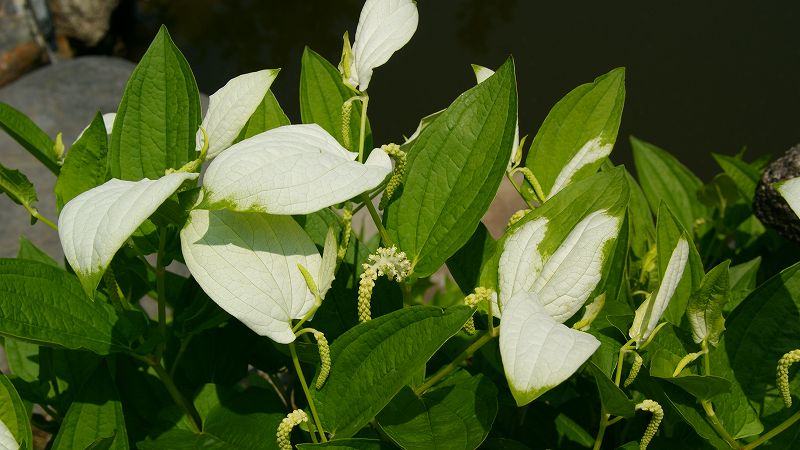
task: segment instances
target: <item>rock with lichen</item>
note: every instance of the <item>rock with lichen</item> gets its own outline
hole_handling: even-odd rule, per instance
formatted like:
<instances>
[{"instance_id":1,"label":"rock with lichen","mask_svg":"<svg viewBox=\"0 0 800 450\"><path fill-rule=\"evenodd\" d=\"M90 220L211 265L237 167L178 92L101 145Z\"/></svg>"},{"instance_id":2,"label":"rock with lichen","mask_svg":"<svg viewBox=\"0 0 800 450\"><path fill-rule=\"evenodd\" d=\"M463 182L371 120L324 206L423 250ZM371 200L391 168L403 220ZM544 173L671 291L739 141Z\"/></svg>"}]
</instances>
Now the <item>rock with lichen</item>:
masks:
<instances>
[{"instance_id":1,"label":"rock with lichen","mask_svg":"<svg viewBox=\"0 0 800 450\"><path fill-rule=\"evenodd\" d=\"M796 145L788 150L784 155L767 166L756 188L753 209L756 215L762 223L776 230L785 238L800 243L800 220L780 194L773 187L773 183L800 176L800 145Z\"/></svg>"}]
</instances>

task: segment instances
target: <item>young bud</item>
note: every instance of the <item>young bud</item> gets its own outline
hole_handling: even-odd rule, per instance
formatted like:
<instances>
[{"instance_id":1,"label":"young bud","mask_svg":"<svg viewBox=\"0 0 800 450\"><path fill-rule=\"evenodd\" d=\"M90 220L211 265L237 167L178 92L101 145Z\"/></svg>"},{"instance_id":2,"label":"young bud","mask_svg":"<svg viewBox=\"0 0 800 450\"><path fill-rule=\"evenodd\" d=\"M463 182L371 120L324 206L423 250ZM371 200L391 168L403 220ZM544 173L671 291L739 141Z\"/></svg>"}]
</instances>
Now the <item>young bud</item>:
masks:
<instances>
[{"instance_id":1,"label":"young bud","mask_svg":"<svg viewBox=\"0 0 800 450\"><path fill-rule=\"evenodd\" d=\"M508 229L525 217L526 214L532 210L528 209L523 209L515 212L509 219L507 226Z\"/></svg>"},{"instance_id":2,"label":"young bud","mask_svg":"<svg viewBox=\"0 0 800 450\"><path fill-rule=\"evenodd\" d=\"M288 414L281 422L278 427L276 436L279 449L284 450L292 450L291 439L291 433L293 428L303 422L308 422L308 416L303 410L297 409Z\"/></svg>"},{"instance_id":3,"label":"young bud","mask_svg":"<svg viewBox=\"0 0 800 450\"><path fill-rule=\"evenodd\" d=\"M486 301L491 302L494 291L490 289L482 287L476 287L473 294L470 294L464 298L464 303L471 308L477 307L481 302ZM469 335L474 335L476 332L474 320L471 316L462 329Z\"/></svg>"},{"instance_id":4,"label":"young bud","mask_svg":"<svg viewBox=\"0 0 800 450\"><path fill-rule=\"evenodd\" d=\"M662 407L657 402L647 399L636 405L635 409L649 412L653 415L651 419L640 442L640 450L645 450L655 435L664 416Z\"/></svg>"},{"instance_id":5,"label":"young bud","mask_svg":"<svg viewBox=\"0 0 800 450\"><path fill-rule=\"evenodd\" d=\"M634 357L634 362L632 366L628 376L622 385L625 387L627 387L634 382L643 364L643 358L635 351L631 353L633 353Z\"/></svg>"},{"instance_id":6,"label":"young bud","mask_svg":"<svg viewBox=\"0 0 800 450\"><path fill-rule=\"evenodd\" d=\"M792 401L789 383L789 368L795 363L800 362L800 349L796 349L784 354L782 358L779 361L777 369L777 385L787 409L792 406Z\"/></svg>"}]
</instances>

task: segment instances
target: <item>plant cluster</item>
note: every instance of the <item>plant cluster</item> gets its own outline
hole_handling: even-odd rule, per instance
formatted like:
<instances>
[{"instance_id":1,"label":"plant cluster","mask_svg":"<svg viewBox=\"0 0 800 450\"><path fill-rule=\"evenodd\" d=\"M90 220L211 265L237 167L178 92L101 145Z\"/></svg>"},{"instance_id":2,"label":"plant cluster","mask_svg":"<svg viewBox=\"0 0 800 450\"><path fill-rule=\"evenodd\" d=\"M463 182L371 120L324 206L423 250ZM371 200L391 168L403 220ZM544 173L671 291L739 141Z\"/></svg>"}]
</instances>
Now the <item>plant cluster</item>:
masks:
<instances>
[{"instance_id":1,"label":"plant cluster","mask_svg":"<svg viewBox=\"0 0 800 450\"><path fill-rule=\"evenodd\" d=\"M67 151L12 106L0 103L0 126L56 175L57 224L36 208L37 191L22 173L0 165L0 190L59 234L66 262L62 265L23 237L17 259L0 259L0 331L11 374L0 376L0 449L33 448L32 428L53 434L52 449L232 449L351 448L356 449L515 448L796 448L799 433L782 433L800 418L791 401L798 388L792 368L800 358L800 266L784 240L758 222L750 206L765 162L714 154L723 172L705 184L663 149L632 138L637 178L609 159L620 125L625 95L624 69L616 69L570 92L556 104L531 140L520 133L514 63L511 57L496 71L473 65L477 83L445 109L423 118L416 132L396 143L374 144L368 117L368 87L374 71L409 41L417 28L418 10L411 0L366 0L353 44L346 33L339 68L308 48L303 54L300 84L301 124L291 124L270 90L278 69L239 75L210 97L208 111L201 117L199 94L190 67L163 27L132 74L117 112L96 117ZM530 208L515 213L500 239L493 238L481 221L505 176ZM352 215L365 208L379 233L371 237L353 228ZM800 213L800 178L775 186ZM431 291L431 276L447 267L445 287ZM191 276L172 270L183 264Z\"/></svg>"}]
</instances>

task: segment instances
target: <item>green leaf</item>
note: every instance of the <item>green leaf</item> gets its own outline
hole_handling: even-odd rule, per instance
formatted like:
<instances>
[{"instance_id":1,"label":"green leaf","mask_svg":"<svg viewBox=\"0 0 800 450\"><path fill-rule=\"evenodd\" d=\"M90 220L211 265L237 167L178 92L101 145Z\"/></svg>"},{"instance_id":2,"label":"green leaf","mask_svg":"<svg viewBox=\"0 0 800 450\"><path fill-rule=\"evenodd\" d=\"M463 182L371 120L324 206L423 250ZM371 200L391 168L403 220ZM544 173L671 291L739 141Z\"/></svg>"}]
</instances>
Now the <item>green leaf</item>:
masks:
<instances>
[{"instance_id":1,"label":"green leaf","mask_svg":"<svg viewBox=\"0 0 800 450\"><path fill-rule=\"evenodd\" d=\"M684 229L691 232L694 228L695 221L706 216L706 209L697 197L698 191L703 187L703 183L688 169L669 153L653 145L635 138L631 137L632 150L639 181L652 210L658 210L662 201L666 203L678 218Z\"/></svg>"},{"instance_id":2,"label":"green leaf","mask_svg":"<svg viewBox=\"0 0 800 450\"><path fill-rule=\"evenodd\" d=\"M593 362L589 362L586 367L589 372L595 379L600 396L602 406L605 413L631 418L635 412L635 405L619 387L599 368Z\"/></svg>"},{"instance_id":3,"label":"green leaf","mask_svg":"<svg viewBox=\"0 0 800 450\"><path fill-rule=\"evenodd\" d=\"M67 449L88 448L95 442L114 436L109 449L129 449L128 440L122 406L108 368L103 363L84 385L81 392L69 408L53 444L53 450Z\"/></svg>"},{"instance_id":4,"label":"green leaf","mask_svg":"<svg viewBox=\"0 0 800 450\"><path fill-rule=\"evenodd\" d=\"M19 171L10 169L0 164L0 192L5 192L11 200L29 210L34 206L32 205L38 201L37 193L33 185L25 175Z\"/></svg>"},{"instance_id":5,"label":"green leaf","mask_svg":"<svg viewBox=\"0 0 800 450\"><path fill-rule=\"evenodd\" d=\"M161 435L157 439L142 441L137 443L137 448L141 450L195 450L199 449L210 450L235 450L230 446L215 436L204 433L196 434L191 431L183 429L173 429Z\"/></svg>"},{"instance_id":6,"label":"green leaf","mask_svg":"<svg viewBox=\"0 0 800 450\"><path fill-rule=\"evenodd\" d=\"M16 258L36 261L50 265L54 267L60 267L58 263L49 255L39 248L23 235L20 235L20 247Z\"/></svg>"},{"instance_id":7,"label":"green leaf","mask_svg":"<svg viewBox=\"0 0 800 450\"><path fill-rule=\"evenodd\" d=\"M279 104L272 91L268 91L261 103L251 116L234 143L238 142L274 128L290 124L290 121Z\"/></svg>"},{"instance_id":8,"label":"green leaf","mask_svg":"<svg viewBox=\"0 0 800 450\"><path fill-rule=\"evenodd\" d=\"M493 255L497 247L497 243L483 224L479 223L477 228L467 243L451 257L447 259L447 266L454 279L463 293L468 294L472 292L479 284L480 273L483 266Z\"/></svg>"},{"instance_id":9,"label":"green leaf","mask_svg":"<svg viewBox=\"0 0 800 450\"><path fill-rule=\"evenodd\" d=\"M37 159L45 165L53 174L58 174L60 167L57 161L57 156L54 150L54 143L50 137L25 115L4 102L0 102L0 127Z\"/></svg>"},{"instance_id":10,"label":"green leaf","mask_svg":"<svg viewBox=\"0 0 800 450\"><path fill-rule=\"evenodd\" d=\"M331 441L324 443L313 444L309 443L299 444L295 447L299 449L327 448L330 450L382 450L394 448L376 439L364 439L352 438L350 439L340 439Z\"/></svg>"},{"instance_id":11,"label":"green leaf","mask_svg":"<svg viewBox=\"0 0 800 450\"><path fill-rule=\"evenodd\" d=\"M366 424L411 380L418 369L452 336L457 333L473 313L472 309L462 305L443 310L428 306L414 306L400 310L358 325L339 337L331 347L332 366L329 378L321 390L311 390L325 430L339 437L351 437Z\"/></svg>"},{"instance_id":12,"label":"green leaf","mask_svg":"<svg viewBox=\"0 0 800 450\"><path fill-rule=\"evenodd\" d=\"M38 345L15 339L5 339L3 346L5 353L8 366L11 374L27 382L36 382L40 372L39 363L39 353L40 349Z\"/></svg>"},{"instance_id":13,"label":"green leaf","mask_svg":"<svg viewBox=\"0 0 800 450\"><path fill-rule=\"evenodd\" d=\"M756 186L760 178L760 172L749 164L739 158L712 153L712 156L725 173L733 179L741 195L751 203L755 195Z\"/></svg>"},{"instance_id":14,"label":"green leaf","mask_svg":"<svg viewBox=\"0 0 800 450\"><path fill-rule=\"evenodd\" d=\"M102 115L98 113L92 122L82 135L70 148L66 155L63 166L57 180L55 187L57 209L61 210L65 204L78 195L106 182L108 151L108 138Z\"/></svg>"},{"instance_id":15,"label":"green leaf","mask_svg":"<svg viewBox=\"0 0 800 450\"><path fill-rule=\"evenodd\" d=\"M32 432L30 422L30 416L26 407L10 380L0 372L0 419L10 431L21 448L32 448Z\"/></svg>"},{"instance_id":16,"label":"green leaf","mask_svg":"<svg viewBox=\"0 0 800 450\"><path fill-rule=\"evenodd\" d=\"M659 275L659 279L663 279L671 256L676 244L682 236L687 240L689 248L688 260L682 276L664 313L663 318L674 325L680 325L685 313L690 296L700 287L704 274L702 261L693 241L679 220L672 212L666 202L662 202L658 215L657 230L657 255Z\"/></svg>"},{"instance_id":17,"label":"green leaf","mask_svg":"<svg viewBox=\"0 0 800 450\"><path fill-rule=\"evenodd\" d=\"M630 249L637 258L642 259L650 248L656 241L656 234L655 225L653 221L653 214L649 206L641 187L626 169L626 179L629 185L630 199L630 203L628 212L631 237L630 238Z\"/></svg>"},{"instance_id":18,"label":"green leaf","mask_svg":"<svg viewBox=\"0 0 800 450\"><path fill-rule=\"evenodd\" d=\"M556 104L546 118L532 142L525 164L534 172L548 200L569 183L586 177L596 172L605 158L609 155L616 140L621 119L625 96L625 69L617 68L593 81L575 88Z\"/></svg>"},{"instance_id":19,"label":"green leaf","mask_svg":"<svg viewBox=\"0 0 800 450\"><path fill-rule=\"evenodd\" d=\"M354 92L343 83L341 75L338 70L320 55L306 47L303 53L299 92L300 92L300 110L303 123L316 123L333 136L345 147L352 151L358 151L361 114L361 102L353 102L350 123L349 147L342 136L342 106L344 102L354 96ZM366 123L365 154L372 149L372 140L369 122Z\"/></svg>"},{"instance_id":20,"label":"green leaf","mask_svg":"<svg viewBox=\"0 0 800 450\"><path fill-rule=\"evenodd\" d=\"M683 389L690 394L700 400L708 400L720 394L726 393L730 392L731 386L731 382L727 379L716 376L687 375L676 377L664 377L665 380Z\"/></svg>"},{"instance_id":21,"label":"green leaf","mask_svg":"<svg viewBox=\"0 0 800 450\"><path fill-rule=\"evenodd\" d=\"M576 422L564 414L562 413L555 417L555 426L558 433L570 440L584 447L590 447L594 444L595 440L587 431Z\"/></svg>"},{"instance_id":22,"label":"green leaf","mask_svg":"<svg viewBox=\"0 0 800 450\"><path fill-rule=\"evenodd\" d=\"M36 343L73 349L85 349L103 355L113 352L130 350L132 342L142 334L145 323L137 312L121 315L108 304L100 301L92 302L85 295L77 279L64 271L46 264L27 260L0 259L0 335L25 340Z\"/></svg>"},{"instance_id":23,"label":"green leaf","mask_svg":"<svg viewBox=\"0 0 800 450\"><path fill-rule=\"evenodd\" d=\"M725 328L725 320L723 316L724 305L727 301L730 290L729 275L729 269L730 261L725 261L712 269L705 275L699 289L692 294L687 305L687 314L692 330L695 343L699 343L706 340L714 346L718 344L721 335Z\"/></svg>"},{"instance_id":24,"label":"green leaf","mask_svg":"<svg viewBox=\"0 0 800 450\"><path fill-rule=\"evenodd\" d=\"M724 311L729 312L735 309L752 291L756 289L758 272L761 264L761 257L759 256L749 261L730 267L729 271L730 285L730 295L729 300L724 306Z\"/></svg>"},{"instance_id":25,"label":"green leaf","mask_svg":"<svg viewBox=\"0 0 800 450\"><path fill-rule=\"evenodd\" d=\"M493 198L507 167L513 145L516 123L517 97L513 61L509 59L493 76L458 97L439 118L422 131L409 150L402 195L388 206L386 223L390 236L408 256L412 263L414 275L422 278L434 272L470 239Z\"/></svg>"},{"instance_id":26,"label":"green leaf","mask_svg":"<svg viewBox=\"0 0 800 450\"><path fill-rule=\"evenodd\" d=\"M200 106L198 89L189 65L180 51L174 44L166 29L163 25L133 72L128 82L114 122L109 155L111 177L126 180L138 181L143 178L159 179L168 168L179 168L187 162L196 158L195 138L200 122Z\"/></svg>"},{"instance_id":27,"label":"green leaf","mask_svg":"<svg viewBox=\"0 0 800 450\"><path fill-rule=\"evenodd\" d=\"M477 449L489 433L497 411L497 389L489 379L481 375L471 376L465 372L460 372L419 397L406 385L376 417L381 430L401 448L454 449Z\"/></svg>"}]
</instances>

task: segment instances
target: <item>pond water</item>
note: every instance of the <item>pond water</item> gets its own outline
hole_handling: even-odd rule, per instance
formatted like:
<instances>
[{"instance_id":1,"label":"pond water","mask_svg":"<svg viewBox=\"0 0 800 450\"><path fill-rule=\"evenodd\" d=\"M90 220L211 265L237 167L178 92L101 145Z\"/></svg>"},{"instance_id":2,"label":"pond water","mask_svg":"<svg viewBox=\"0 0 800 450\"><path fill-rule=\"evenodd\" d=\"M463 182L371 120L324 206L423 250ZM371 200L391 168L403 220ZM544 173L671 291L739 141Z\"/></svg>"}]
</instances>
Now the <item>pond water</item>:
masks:
<instances>
[{"instance_id":1,"label":"pond water","mask_svg":"<svg viewBox=\"0 0 800 450\"><path fill-rule=\"evenodd\" d=\"M767 153L778 154L800 141L800 36L797 32L800 2L696 1L647 2L633 1L597 2L549 2L518 0L419 0L420 24L412 41L376 72L370 87L370 113L377 142L397 141L415 129L419 117L447 106L458 94L474 85L471 62L495 68L510 54L515 57L520 97L520 123L523 134L534 134L551 107L569 90L620 65L627 68L627 96L621 131L612 158L632 167L628 138L631 134L667 149L707 180L717 169L709 152L732 154L747 146L749 158ZM139 58L161 23L165 23L193 68L201 90L209 94L237 74L265 68L284 68L272 89L292 121L300 120L297 102L300 57L306 44L335 63L340 57L342 33L348 29L353 37L363 0L152 0L127 3L116 22L131 59Z\"/></svg>"}]
</instances>

